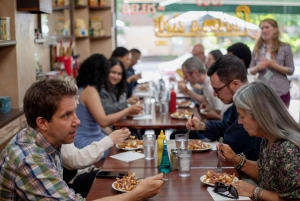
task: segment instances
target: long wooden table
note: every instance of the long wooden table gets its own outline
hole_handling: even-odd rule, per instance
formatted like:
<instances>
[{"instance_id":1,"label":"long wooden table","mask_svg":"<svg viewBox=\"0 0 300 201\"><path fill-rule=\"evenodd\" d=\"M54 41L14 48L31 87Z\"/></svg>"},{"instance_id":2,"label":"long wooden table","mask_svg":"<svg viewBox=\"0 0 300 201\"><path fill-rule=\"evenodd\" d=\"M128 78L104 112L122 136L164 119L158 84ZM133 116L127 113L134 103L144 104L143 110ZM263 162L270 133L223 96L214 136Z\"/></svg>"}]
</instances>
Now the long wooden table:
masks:
<instances>
[{"instance_id":1,"label":"long wooden table","mask_svg":"<svg viewBox=\"0 0 300 201\"><path fill-rule=\"evenodd\" d=\"M104 169L107 171L117 171L115 170L122 171L129 171L134 168L156 168L157 166L157 160L145 160L144 158L129 162L122 161L109 157L116 154L123 153L124 151L119 149L113 146L110 150L109 154L104 163L102 167ZM202 152L193 152L192 156L191 166L192 168L205 167L209 167L212 169L216 168L217 162L217 152L215 151L206 151ZM176 148L175 147L175 140L170 140L168 141L167 141L169 152L170 155L170 149ZM232 163L228 162L221 161L221 165L224 167L229 168L233 168L233 167ZM155 154L155 159L156 157L156 152Z\"/></svg>"},{"instance_id":2,"label":"long wooden table","mask_svg":"<svg viewBox=\"0 0 300 201\"><path fill-rule=\"evenodd\" d=\"M166 113L164 114L160 112L156 112L151 114L151 119L138 120L134 120L132 117L128 117L119 121L115 123L114 124L115 129L121 129L122 127L126 127L130 129L141 129L150 130L157 129L155 130L168 129L186 129L186 127L187 119L175 119L170 116L170 113ZM183 108L185 111L185 109L191 112L197 117L201 119L199 114L198 113L196 108Z\"/></svg>"},{"instance_id":3,"label":"long wooden table","mask_svg":"<svg viewBox=\"0 0 300 201\"><path fill-rule=\"evenodd\" d=\"M208 170L216 168L217 162L217 154L215 150L211 150L203 152L192 152L192 161L191 176L187 177L180 177L177 170L173 170L169 175L169 180L166 181L159 194L147 200L159 201L162 200L166 201L189 200L189 201L198 200L212 201L213 200L207 190L207 186L200 182L200 177L206 174ZM109 156L124 152L114 147L112 147L109 154L102 167L102 171L130 171L135 173L139 179L158 174L156 159L152 160L147 160L141 159L130 162L125 162L111 158ZM94 200L102 197L120 194L120 193L112 188L112 184L116 179L102 179L96 178L90 191L87 198L87 201ZM230 174L234 173L239 178L240 178L238 173L230 163L222 161L223 170L222 171ZM168 149L170 150L176 144L171 139L168 143Z\"/></svg>"}]
</instances>

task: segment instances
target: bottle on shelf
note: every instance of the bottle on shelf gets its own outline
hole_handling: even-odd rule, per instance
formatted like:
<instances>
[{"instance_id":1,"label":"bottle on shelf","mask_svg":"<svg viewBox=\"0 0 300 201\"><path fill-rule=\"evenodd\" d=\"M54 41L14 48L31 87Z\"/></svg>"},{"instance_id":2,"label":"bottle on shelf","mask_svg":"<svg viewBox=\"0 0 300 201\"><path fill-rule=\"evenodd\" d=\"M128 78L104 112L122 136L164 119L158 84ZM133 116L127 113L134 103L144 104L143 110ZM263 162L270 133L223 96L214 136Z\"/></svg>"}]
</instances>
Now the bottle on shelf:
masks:
<instances>
[{"instance_id":1,"label":"bottle on shelf","mask_svg":"<svg viewBox=\"0 0 300 201\"><path fill-rule=\"evenodd\" d=\"M164 133L162 129L159 136L158 134L157 141L157 164L159 167L161 162L162 156L164 145L164 140L166 140L166 135L165 137Z\"/></svg>"},{"instance_id":2,"label":"bottle on shelf","mask_svg":"<svg viewBox=\"0 0 300 201\"><path fill-rule=\"evenodd\" d=\"M170 95L169 108L169 112L172 113L176 112L176 92L174 91L174 87L173 85Z\"/></svg>"}]
</instances>

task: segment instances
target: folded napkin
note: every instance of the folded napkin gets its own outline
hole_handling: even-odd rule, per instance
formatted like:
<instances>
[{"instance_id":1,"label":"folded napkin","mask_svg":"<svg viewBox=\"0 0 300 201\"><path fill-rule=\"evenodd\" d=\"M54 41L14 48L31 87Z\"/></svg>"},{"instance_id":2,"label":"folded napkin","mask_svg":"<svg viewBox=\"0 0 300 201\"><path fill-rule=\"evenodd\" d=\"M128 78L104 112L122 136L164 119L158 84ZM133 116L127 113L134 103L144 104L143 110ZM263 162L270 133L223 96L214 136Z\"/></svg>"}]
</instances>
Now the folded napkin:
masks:
<instances>
[{"instance_id":1,"label":"folded napkin","mask_svg":"<svg viewBox=\"0 0 300 201\"><path fill-rule=\"evenodd\" d=\"M149 115L145 115L134 117L133 116L133 120L141 120L152 119L152 115L151 114Z\"/></svg>"},{"instance_id":2,"label":"folded napkin","mask_svg":"<svg viewBox=\"0 0 300 201\"><path fill-rule=\"evenodd\" d=\"M207 187L207 190L211 196L215 201L233 201L237 199L233 199L225 197L224 197L218 194L213 192L213 187ZM236 200L250 200L250 198L249 197L239 196L239 199Z\"/></svg>"},{"instance_id":3,"label":"folded napkin","mask_svg":"<svg viewBox=\"0 0 300 201\"><path fill-rule=\"evenodd\" d=\"M118 154L110 156L112 158L113 158L123 161L128 162L143 158L144 158L144 154L138 153L139 152L127 151L129 152L125 152Z\"/></svg>"}]
</instances>

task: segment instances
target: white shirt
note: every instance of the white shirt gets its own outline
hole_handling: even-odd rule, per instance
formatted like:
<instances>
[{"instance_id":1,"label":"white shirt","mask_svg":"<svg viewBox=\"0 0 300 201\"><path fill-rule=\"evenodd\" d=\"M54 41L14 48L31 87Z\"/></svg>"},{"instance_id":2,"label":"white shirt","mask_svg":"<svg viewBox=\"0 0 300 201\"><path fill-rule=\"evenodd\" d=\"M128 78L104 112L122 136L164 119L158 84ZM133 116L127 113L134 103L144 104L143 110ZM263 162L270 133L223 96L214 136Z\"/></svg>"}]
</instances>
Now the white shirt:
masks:
<instances>
[{"instance_id":1,"label":"white shirt","mask_svg":"<svg viewBox=\"0 0 300 201\"><path fill-rule=\"evenodd\" d=\"M61 153L62 163L64 167L70 170L74 170L81 169L88 167L99 161L103 156L105 151L111 147L113 146L113 142L110 137L106 136L102 140L93 142L89 145L81 149L76 148L74 144L75 143L67 144L63 144L61 148Z\"/></svg>"},{"instance_id":2,"label":"white shirt","mask_svg":"<svg viewBox=\"0 0 300 201\"><path fill-rule=\"evenodd\" d=\"M212 109L219 110L221 111L224 105L222 101L217 97L213 95L214 93L214 91L210 83L210 79L207 75L204 83L203 86L203 94L206 98L207 102L208 102Z\"/></svg>"}]
</instances>

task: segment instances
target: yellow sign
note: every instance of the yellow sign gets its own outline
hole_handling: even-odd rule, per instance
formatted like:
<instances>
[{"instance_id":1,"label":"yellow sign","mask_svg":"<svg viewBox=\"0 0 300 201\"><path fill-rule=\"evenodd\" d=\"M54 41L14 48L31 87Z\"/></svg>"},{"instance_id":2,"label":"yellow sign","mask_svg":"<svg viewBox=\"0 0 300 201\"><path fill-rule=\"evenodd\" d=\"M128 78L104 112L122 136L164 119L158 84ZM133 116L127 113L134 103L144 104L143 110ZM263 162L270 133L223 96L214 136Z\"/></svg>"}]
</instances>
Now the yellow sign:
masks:
<instances>
[{"instance_id":1,"label":"yellow sign","mask_svg":"<svg viewBox=\"0 0 300 201\"><path fill-rule=\"evenodd\" d=\"M177 15L173 18L169 20L164 20L164 15L159 16L161 17L154 18L155 28L154 30L157 37L166 37L181 36L185 37L204 36L215 36L220 37L220 36L224 37L231 36L248 36L255 39L254 33L249 33L246 22L250 22L250 7L243 5L236 7L236 14L238 18L239 18L245 21L243 30L238 25L235 20L231 22L216 18L203 20L202 24L198 24L197 20L193 20L188 29L183 22L176 20Z\"/></svg>"}]
</instances>

